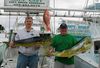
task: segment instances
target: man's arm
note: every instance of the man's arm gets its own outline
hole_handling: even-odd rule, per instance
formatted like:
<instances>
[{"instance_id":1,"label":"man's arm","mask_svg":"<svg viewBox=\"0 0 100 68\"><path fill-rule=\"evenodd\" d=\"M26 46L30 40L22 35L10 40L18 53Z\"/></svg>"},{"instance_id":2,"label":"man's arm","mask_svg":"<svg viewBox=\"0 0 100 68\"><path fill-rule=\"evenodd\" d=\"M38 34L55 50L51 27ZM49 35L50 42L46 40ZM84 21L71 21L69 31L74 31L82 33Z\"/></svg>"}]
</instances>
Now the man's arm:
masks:
<instances>
[{"instance_id":1,"label":"man's arm","mask_svg":"<svg viewBox=\"0 0 100 68\"><path fill-rule=\"evenodd\" d=\"M14 41L19 39L19 35L17 34L16 33L13 37L13 38L9 43L9 47L13 48L17 47L15 45L15 42Z\"/></svg>"}]
</instances>

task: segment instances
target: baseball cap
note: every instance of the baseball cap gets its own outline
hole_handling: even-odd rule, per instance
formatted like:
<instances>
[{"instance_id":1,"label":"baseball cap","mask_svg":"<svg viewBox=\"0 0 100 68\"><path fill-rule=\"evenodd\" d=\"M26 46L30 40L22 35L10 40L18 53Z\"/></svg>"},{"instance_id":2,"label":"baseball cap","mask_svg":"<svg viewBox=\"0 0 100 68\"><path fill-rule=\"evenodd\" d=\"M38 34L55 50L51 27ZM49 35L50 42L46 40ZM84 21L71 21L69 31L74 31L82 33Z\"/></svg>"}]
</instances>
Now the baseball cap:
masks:
<instances>
[{"instance_id":1,"label":"baseball cap","mask_svg":"<svg viewBox=\"0 0 100 68\"><path fill-rule=\"evenodd\" d=\"M63 28L67 28L67 27L66 23L62 23L60 26L60 28L65 29Z\"/></svg>"}]
</instances>

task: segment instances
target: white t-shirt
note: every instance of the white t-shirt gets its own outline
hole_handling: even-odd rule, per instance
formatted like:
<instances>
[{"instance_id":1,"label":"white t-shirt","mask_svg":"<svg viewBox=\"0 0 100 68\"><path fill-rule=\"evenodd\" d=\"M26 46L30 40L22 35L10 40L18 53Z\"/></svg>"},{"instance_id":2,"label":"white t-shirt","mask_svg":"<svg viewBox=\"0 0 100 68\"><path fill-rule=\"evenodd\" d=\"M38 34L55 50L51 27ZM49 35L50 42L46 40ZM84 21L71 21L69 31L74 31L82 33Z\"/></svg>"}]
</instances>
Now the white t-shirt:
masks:
<instances>
[{"instance_id":1,"label":"white t-shirt","mask_svg":"<svg viewBox=\"0 0 100 68\"><path fill-rule=\"evenodd\" d=\"M16 35L15 38L15 40L19 40L33 37L38 36L39 36L39 34L40 32L33 29L29 32L27 32L25 28L20 30L19 30ZM29 55L27 56L34 54L35 54L39 51L34 49L34 45L30 47L27 47L27 48L23 46L19 46L18 50L20 50L18 51L25 55Z\"/></svg>"}]
</instances>

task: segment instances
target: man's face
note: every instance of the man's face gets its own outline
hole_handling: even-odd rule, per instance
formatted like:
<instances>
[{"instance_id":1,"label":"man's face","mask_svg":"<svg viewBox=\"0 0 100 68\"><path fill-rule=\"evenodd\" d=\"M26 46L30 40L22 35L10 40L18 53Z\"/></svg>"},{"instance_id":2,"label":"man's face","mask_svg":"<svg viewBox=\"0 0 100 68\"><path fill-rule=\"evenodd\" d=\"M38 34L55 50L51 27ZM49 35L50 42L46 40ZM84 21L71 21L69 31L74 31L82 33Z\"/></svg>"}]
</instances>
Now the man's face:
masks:
<instances>
[{"instance_id":1,"label":"man's face","mask_svg":"<svg viewBox=\"0 0 100 68\"><path fill-rule=\"evenodd\" d=\"M63 35L67 34L67 28L60 28L60 32L62 36Z\"/></svg>"},{"instance_id":2,"label":"man's face","mask_svg":"<svg viewBox=\"0 0 100 68\"><path fill-rule=\"evenodd\" d=\"M30 18L25 20L25 24L26 28L31 28L32 26L33 20Z\"/></svg>"}]
</instances>

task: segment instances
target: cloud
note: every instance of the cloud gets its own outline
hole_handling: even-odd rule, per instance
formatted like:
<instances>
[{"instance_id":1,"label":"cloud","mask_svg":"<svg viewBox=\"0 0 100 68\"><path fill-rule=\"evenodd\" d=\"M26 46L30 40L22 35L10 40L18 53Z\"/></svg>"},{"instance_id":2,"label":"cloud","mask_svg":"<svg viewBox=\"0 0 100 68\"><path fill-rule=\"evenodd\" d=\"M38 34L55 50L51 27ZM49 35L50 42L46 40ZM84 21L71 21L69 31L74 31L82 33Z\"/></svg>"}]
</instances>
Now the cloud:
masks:
<instances>
[{"instance_id":1,"label":"cloud","mask_svg":"<svg viewBox=\"0 0 100 68\"><path fill-rule=\"evenodd\" d=\"M11 26L11 27L14 26L15 20L16 22L16 17L14 16L10 16L10 18L9 20L9 16L0 16L1 22L0 20L0 24L2 24L5 28ZM10 24L10 25L9 26L9 24Z\"/></svg>"},{"instance_id":2,"label":"cloud","mask_svg":"<svg viewBox=\"0 0 100 68\"><path fill-rule=\"evenodd\" d=\"M60 8L73 9L82 9L85 3L85 0L76 0L78 1L74 0L55 0L55 6L56 8ZM49 4L54 7L54 0L49 0L52 1L52 4Z\"/></svg>"},{"instance_id":3,"label":"cloud","mask_svg":"<svg viewBox=\"0 0 100 68\"><path fill-rule=\"evenodd\" d=\"M3 6L4 4L4 0L0 0L0 6Z\"/></svg>"}]
</instances>

